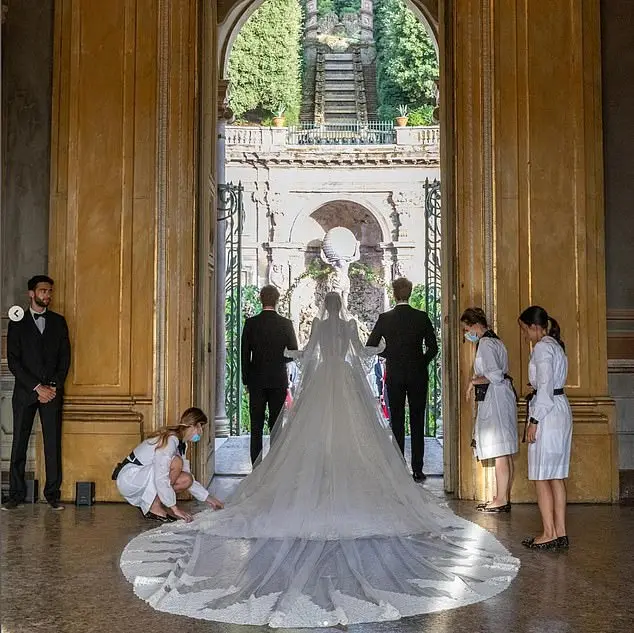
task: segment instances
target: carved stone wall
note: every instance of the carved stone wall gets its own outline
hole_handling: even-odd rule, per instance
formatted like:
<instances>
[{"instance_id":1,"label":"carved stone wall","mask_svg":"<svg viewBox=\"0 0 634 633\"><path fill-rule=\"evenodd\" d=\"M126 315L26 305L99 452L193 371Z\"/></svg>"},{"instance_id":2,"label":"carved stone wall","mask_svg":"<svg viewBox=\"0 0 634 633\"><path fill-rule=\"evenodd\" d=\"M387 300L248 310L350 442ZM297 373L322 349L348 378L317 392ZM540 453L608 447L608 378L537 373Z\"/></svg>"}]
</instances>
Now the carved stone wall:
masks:
<instances>
[{"instance_id":1,"label":"carved stone wall","mask_svg":"<svg viewBox=\"0 0 634 633\"><path fill-rule=\"evenodd\" d=\"M360 160L353 166L349 166L349 152L330 148L310 149L312 164L304 164L298 159L307 153L282 146L268 149L265 156L255 148L245 154L245 145L227 147L227 180L242 183L246 190L243 265L247 282L260 285L270 281L279 287L282 294L305 272L310 262L318 253L322 237L331 227L342 226L351 230L362 245L360 267L354 268L351 277L350 309L357 314L365 327L370 327L380 312L385 309L385 289L375 281L382 277L388 284L395 274L407 274L414 283L424 283L425 224L423 186L425 178L434 179L440 176L437 157L425 166L407 163L410 152L423 156L426 149L419 147L372 149L367 160L361 149ZM305 279L294 293L292 315L297 325L314 317L314 308L327 288ZM370 270L371 283L363 276L363 270ZM398 162L392 160L400 151L403 158Z\"/></svg>"}]
</instances>

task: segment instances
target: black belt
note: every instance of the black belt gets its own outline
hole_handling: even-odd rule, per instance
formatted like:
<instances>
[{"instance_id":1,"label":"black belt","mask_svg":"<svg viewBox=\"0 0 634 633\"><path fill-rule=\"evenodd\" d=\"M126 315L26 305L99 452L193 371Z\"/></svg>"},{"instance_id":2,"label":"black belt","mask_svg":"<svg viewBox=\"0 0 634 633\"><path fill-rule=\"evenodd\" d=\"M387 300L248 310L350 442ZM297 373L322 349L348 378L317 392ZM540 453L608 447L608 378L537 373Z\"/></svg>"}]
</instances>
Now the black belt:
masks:
<instances>
[{"instance_id":1,"label":"black belt","mask_svg":"<svg viewBox=\"0 0 634 633\"><path fill-rule=\"evenodd\" d=\"M534 390L525 396L526 408L526 413L525 422L522 441L524 443L526 442L526 438L528 426L530 422L529 404L538 392ZM553 396L565 395L565 388L553 389Z\"/></svg>"},{"instance_id":2,"label":"black belt","mask_svg":"<svg viewBox=\"0 0 634 633\"><path fill-rule=\"evenodd\" d=\"M475 397L475 402L481 402L485 400L485 397L489 387L490 383L483 384L478 384L474 385ZM509 381L512 389L515 396L516 401L519 401L519 399L513 383L513 379L509 374L504 374L504 379Z\"/></svg>"},{"instance_id":3,"label":"black belt","mask_svg":"<svg viewBox=\"0 0 634 633\"><path fill-rule=\"evenodd\" d=\"M112 480L116 480L124 466L128 464L132 464L140 466L144 465L138 460L133 450L124 460L117 464L112 474Z\"/></svg>"}]
</instances>

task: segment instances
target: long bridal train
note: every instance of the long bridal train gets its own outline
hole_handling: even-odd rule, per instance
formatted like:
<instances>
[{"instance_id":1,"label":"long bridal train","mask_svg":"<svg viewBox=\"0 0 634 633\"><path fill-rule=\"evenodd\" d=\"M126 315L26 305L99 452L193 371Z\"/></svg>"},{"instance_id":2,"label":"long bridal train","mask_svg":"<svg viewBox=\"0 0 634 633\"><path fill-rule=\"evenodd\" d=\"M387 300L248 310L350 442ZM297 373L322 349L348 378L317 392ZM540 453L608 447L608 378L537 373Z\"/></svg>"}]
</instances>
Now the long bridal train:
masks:
<instances>
[{"instance_id":1,"label":"long bridal train","mask_svg":"<svg viewBox=\"0 0 634 633\"><path fill-rule=\"evenodd\" d=\"M367 361L379 350L362 348L355 322L344 313L338 295L327 295L323 317L316 319L308 346L301 357L302 377L295 403L277 423L269 454L229 499L224 510L200 512L191 523L164 524L133 539L122 553L121 568L137 595L159 610L207 620L278 627L318 627L388 620L458 607L487 599L506 589L516 574L520 564L488 531L458 517L412 480L376 406L365 377Z\"/></svg>"}]
</instances>

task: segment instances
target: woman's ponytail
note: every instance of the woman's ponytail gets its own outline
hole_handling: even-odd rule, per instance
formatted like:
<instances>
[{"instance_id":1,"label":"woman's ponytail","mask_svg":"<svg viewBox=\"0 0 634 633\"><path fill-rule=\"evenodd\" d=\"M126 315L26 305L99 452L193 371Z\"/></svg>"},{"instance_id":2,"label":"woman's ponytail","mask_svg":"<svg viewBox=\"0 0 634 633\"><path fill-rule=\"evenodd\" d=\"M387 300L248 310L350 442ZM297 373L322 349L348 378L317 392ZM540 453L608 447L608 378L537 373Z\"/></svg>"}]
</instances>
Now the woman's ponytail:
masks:
<instances>
[{"instance_id":1,"label":"woman's ponytail","mask_svg":"<svg viewBox=\"0 0 634 633\"><path fill-rule=\"evenodd\" d=\"M561 346L565 352L565 345L561 338L561 334L560 327L558 323L554 318L549 316L548 319L549 326L548 331L548 335L555 339Z\"/></svg>"}]
</instances>

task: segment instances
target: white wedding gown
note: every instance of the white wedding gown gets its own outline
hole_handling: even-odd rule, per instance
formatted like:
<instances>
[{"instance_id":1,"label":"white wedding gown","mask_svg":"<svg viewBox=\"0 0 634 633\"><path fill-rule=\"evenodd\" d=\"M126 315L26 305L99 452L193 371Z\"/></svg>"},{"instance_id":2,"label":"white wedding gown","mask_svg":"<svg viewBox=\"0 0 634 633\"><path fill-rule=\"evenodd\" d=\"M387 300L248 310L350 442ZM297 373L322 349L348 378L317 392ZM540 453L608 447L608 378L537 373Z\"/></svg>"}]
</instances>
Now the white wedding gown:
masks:
<instances>
[{"instance_id":1,"label":"white wedding gown","mask_svg":"<svg viewBox=\"0 0 634 633\"><path fill-rule=\"evenodd\" d=\"M269 453L242 483L221 512L209 510L197 514L192 522L167 524L137 536L124 549L120 567L138 595L158 610L214 621L282 627L317 627L397 619L401 617L453 608L484 600L504 590L516 574L520 564L489 532L455 515L412 479L373 399L364 371L378 350L364 348L359 340L355 321L338 316L316 319L306 351L295 354L303 374L294 404L277 422Z\"/></svg>"}]
</instances>

